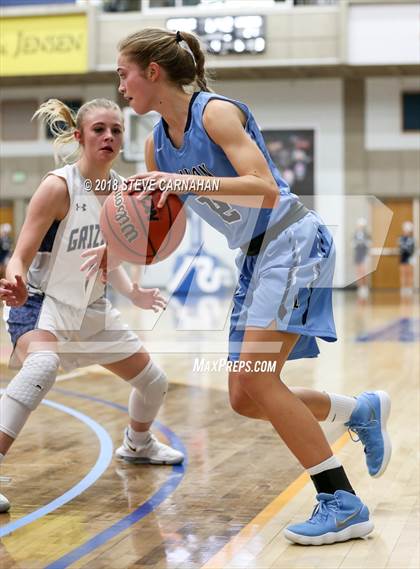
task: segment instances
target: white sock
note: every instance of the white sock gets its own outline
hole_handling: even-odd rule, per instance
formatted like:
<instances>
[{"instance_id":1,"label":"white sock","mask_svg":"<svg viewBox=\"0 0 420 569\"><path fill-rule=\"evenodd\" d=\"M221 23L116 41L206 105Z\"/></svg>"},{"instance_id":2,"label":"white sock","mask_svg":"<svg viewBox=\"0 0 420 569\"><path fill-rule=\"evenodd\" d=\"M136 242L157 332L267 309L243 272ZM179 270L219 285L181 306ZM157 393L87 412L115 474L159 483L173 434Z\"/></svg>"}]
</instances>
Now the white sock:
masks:
<instances>
[{"instance_id":1,"label":"white sock","mask_svg":"<svg viewBox=\"0 0 420 569\"><path fill-rule=\"evenodd\" d=\"M330 410L326 419L324 420L331 422L347 422L356 406L357 402L355 398L338 394L331 393L327 393L330 399L331 405Z\"/></svg>"},{"instance_id":2,"label":"white sock","mask_svg":"<svg viewBox=\"0 0 420 569\"><path fill-rule=\"evenodd\" d=\"M319 464L307 469L308 475L313 476L319 474L322 472L342 466L338 458L333 455L329 458L320 463Z\"/></svg>"},{"instance_id":3,"label":"white sock","mask_svg":"<svg viewBox=\"0 0 420 569\"><path fill-rule=\"evenodd\" d=\"M150 438L150 431L140 432L134 431L130 425L128 428L128 434L133 443L137 446L142 446L146 444L149 440Z\"/></svg>"}]
</instances>

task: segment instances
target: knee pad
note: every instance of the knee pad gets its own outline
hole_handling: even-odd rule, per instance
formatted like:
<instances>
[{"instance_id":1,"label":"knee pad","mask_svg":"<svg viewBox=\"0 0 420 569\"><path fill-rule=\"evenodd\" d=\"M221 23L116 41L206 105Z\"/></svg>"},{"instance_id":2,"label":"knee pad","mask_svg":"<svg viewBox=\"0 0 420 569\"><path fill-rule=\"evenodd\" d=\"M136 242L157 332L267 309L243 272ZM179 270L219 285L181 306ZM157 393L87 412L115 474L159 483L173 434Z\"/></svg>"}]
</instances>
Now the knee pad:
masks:
<instances>
[{"instance_id":1,"label":"knee pad","mask_svg":"<svg viewBox=\"0 0 420 569\"><path fill-rule=\"evenodd\" d=\"M166 375L153 361L149 361L145 368L135 377L128 382L133 388L130 395L129 402L129 416L136 421L145 423L153 421L157 414L164 400L168 387L168 383Z\"/></svg>"},{"instance_id":2,"label":"knee pad","mask_svg":"<svg viewBox=\"0 0 420 569\"><path fill-rule=\"evenodd\" d=\"M58 355L51 351L43 351L29 354L25 360L21 369L8 385L5 393L11 398L17 401L27 408L31 411L35 410L53 385L55 381L60 361Z\"/></svg>"},{"instance_id":3,"label":"knee pad","mask_svg":"<svg viewBox=\"0 0 420 569\"><path fill-rule=\"evenodd\" d=\"M0 399L0 431L6 434L15 440L26 422L31 412L31 410L14 399L8 396L5 392Z\"/></svg>"}]
</instances>

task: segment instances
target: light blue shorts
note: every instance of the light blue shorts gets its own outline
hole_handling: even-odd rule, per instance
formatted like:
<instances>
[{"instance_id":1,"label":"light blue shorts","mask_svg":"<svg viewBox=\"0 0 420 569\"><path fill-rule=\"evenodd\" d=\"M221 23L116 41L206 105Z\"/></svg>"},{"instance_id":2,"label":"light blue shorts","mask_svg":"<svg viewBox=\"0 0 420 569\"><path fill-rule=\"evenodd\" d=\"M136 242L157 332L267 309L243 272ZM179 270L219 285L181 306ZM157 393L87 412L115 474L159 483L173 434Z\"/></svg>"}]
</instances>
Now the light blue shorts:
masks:
<instances>
[{"instance_id":1,"label":"light blue shorts","mask_svg":"<svg viewBox=\"0 0 420 569\"><path fill-rule=\"evenodd\" d=\"M331 234L318 215L311 211L305 217L288 227L262 249L258 255L248 257L241 251L235 261L240 272L238 284L234 296L229 339L229 360L239 360L245 328L249 326L267 328L274 320L277 330L301 335L288 359L315 357L319 354L316 337L332 342L337 340L332 307L332 288L335 259L335 248Z\"/></svg>"}]
</instances>

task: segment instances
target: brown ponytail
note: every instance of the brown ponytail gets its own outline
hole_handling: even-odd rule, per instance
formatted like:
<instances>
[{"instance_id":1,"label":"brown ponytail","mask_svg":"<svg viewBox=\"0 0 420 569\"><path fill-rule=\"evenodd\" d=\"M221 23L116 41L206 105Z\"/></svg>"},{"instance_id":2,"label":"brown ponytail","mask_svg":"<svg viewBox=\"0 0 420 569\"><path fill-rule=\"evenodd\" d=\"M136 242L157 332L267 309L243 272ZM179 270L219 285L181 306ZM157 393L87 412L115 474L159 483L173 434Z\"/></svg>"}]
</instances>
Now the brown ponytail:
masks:
<instances>
[{"instance_id":1,"label":"brown ponytail","mask_svg":"<svg viewBox=\"0 0 420 569\"><path fill-rule=\"evenodd\" d=\"M195 34L187 32L173 32L159 28L146 28L128 36L119 43L118 48L121 54L125 55L142 69L146 69L151 62L156 62L165 70L170 81L182 88L194 84L202 91L212 91L207 84L208 76L205 67L205 56L198 38ZM186 47L182 47L183 41L187 44L193 55L189 51Z\"/></svg>"},{"instance_id":2,"label":"brown ponytail","mask_svg":"<svg viewBox=\"0 0 420 569\"><path fill-rule=\"evenodd\" d=\"M205 67L205 57L200 41L196 35L191 33L186 32L182 32L181 36L186 42L190 48L193 53L195 59L195 63L196 73L195 81L198 87L201 91L212 92L212 91L207 84L208 79L209 81L208 73Z\"/></svg>"}]
</instances>

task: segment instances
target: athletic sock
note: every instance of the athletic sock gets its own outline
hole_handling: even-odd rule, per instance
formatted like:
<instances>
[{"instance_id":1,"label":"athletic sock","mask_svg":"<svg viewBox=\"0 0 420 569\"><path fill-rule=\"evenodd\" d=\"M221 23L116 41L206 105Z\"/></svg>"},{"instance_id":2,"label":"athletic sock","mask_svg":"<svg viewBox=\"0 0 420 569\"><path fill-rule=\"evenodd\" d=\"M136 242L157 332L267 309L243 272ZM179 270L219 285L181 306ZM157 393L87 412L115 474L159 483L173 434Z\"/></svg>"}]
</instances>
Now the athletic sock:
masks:
<instances>
[{"instance_id":1,"label":"athletic sock","mask_svg":"<svg viewBox=\"0 0 420 569\"><path fill-rule=\"evenodd\" d=\"M349 419L356 406L357 402L355 398L338 394L332 393L326 393L329 397L331 403L330 410L325 420L331 422L341 422L346 423Z\"/></svg>"},{"instance_id":2,"label":"athletic sock","mask_svg":"<svg viewBox=\"0 0 420 569\"><path fill-rule=\"evenodd\" d=\"M150 437L150 431L149 431L142 432L134 431L130 425L128 428L128 433L129 437L133 443L137 446L143 446L149 441Z\"/></svg>"},{"instance_id":3,"label":"athletic sock","mask_svg":"<svg viewBox=\"0 0 420 569\"><path fill-rule=\"evenodd\" d=\"M334 494L338 490L343 490L355 494L353 489L339 460L334 455L319 464L312 467L307 470L318 493Z\"/></svg>"}]
</instances>

